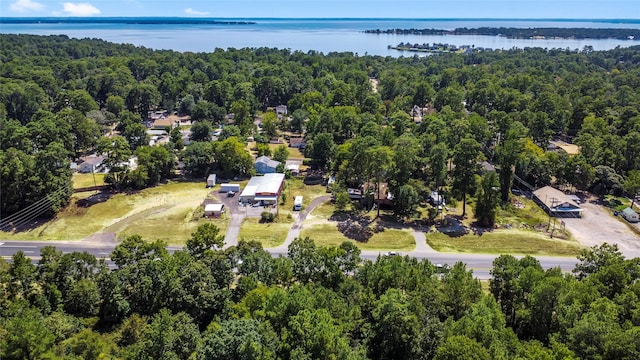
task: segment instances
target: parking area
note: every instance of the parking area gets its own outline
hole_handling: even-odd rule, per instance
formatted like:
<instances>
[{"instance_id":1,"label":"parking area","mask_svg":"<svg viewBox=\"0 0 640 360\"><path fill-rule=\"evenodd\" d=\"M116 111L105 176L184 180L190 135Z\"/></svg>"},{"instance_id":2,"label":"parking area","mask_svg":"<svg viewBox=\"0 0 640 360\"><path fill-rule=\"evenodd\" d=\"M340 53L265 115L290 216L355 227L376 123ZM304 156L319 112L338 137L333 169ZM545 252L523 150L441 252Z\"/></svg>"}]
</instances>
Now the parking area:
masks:
<instances>
[{"instance_id":1,"label":"parking area","mask_svg":"<svg viewBox=\"0 0 640 360\"><path fill-rule=\"evenodd\" d=\"M256 204L253 205L249 204L243 204L238 202L239 196L237 193L229 197L227 193L216 192L215 195L225 206L228 210L227 216L233 217L237 216L253 218L259 218L262 212L267 211L271 212L276 213L276 206L260 206Z\"/></svg>"},{"instance_id":2,"label":"parking area","mask_svg":"<svg viewBox=\"0 0 640 360\"><path fill-rule=\"evenodd\" d=\"M558 219L558 221L564 221L566 227L571 233L575 239L585 246L589 247L606 243L617 244L622 253L628 257L640 257L640 237L636 234L620 219L614 216L609 209L598 204L598 197L591 197L581 204L583 210L583 214L582 218L566 218Z\"/></svg>"}]
</instances>

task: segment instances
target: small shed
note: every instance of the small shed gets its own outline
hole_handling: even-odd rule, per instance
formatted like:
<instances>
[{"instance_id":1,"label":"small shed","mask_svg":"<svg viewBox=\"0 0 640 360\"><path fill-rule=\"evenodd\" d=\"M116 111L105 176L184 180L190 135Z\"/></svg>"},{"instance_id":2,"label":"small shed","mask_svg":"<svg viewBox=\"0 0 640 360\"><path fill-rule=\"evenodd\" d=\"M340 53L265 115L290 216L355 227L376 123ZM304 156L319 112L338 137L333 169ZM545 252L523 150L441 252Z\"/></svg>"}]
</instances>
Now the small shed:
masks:
<instances>
[{"instance_id":1,"label":"small shed","mask_svg":"<svg viewBox=\"0 0 640 360\"><path fill-rule=\"evenodd\" d=\"M220 192L224 193L231 192L236 192L236 193L240 191L240 184L230 183L223 183L220 188Z\"/></svg>"},{"instance_id":2,"label":"small shed","mask_svg":"<svg viewBox=\"0 0 640 360\"><path fill-rule=\"evenodd\" d=\"M211 187L215 186L216 182L216 174L210 174L207 179L207 187Z\"/></svg>"},{"instance_id":3,"label":"small shed","mask_svg":"<svg viewBox=\"0 0 640 360\"><path fill-rule=\"evenodd\" d=\"M291 175L296 176L298 176L300 172L298 164L287 164L286 166L286 170L290 171Z\"/></svg>"},{"instance_id":4,"label":"small shed","mask_svg":"<svg viewBox=\"0 0 640 360\"><path fill-rule=\"evenodd\" d=\"M206 205L204 211L204 216L209 217L221 217L225 210L224 204L218 203L212 203Z\"/></svg>"},{"instance_id":5,"label":"small shed","mask_svg":"<svg viewBox=\"0 0 640 360\"><path fill-rule=\"evenodd\" d=\"M634 210L629 207L627 207L622 211L621 216L626 220L631 223L636 223L640 221L639 215Z\"/></svg>"}]
</instances>

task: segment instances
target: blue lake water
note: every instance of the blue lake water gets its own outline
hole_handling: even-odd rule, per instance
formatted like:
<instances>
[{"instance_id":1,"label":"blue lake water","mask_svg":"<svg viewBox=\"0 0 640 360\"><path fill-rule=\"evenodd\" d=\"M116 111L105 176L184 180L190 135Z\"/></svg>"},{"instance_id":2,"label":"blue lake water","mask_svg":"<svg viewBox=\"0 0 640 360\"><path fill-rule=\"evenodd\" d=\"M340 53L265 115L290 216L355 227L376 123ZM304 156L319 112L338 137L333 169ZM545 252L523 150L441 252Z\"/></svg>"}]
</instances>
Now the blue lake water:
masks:
<instances>
[{"instance_id":1,"label":"blue lake water","mask_svg":"<svg viewBox=\"0 0 640 360\"><path fill-rule=\"evenodd\" d=\"M364 55L401 56L414 56L413 52L404 52L388 49L388 45L396 45L401 42L420 43L446 43L459 46L464 45L497 49L504 49L529 47L581 49L590 45L596 50L601 50L640 45L640 40L618 40L614 39L592 40L546 39L542 40L510 39L496 36L432 35L428 36L385 34L364 34L365 29L421 29L430 28L443 29L489 27L569 27L592 28L640 28L640 20L551 20L433 19L224 19L220 20L252 21L256 24L235 25L227 24L180 24L143 25L129 24L0 24L0 33L21 33L43 35L67 35L73 38L97 38L118 43L127 43L155 49L169 49L178 51L209 52L217 48L236 48L253 47L285 48L303 51L316 50L324 53L345 51Z\"/></svg>"}]
</instances>

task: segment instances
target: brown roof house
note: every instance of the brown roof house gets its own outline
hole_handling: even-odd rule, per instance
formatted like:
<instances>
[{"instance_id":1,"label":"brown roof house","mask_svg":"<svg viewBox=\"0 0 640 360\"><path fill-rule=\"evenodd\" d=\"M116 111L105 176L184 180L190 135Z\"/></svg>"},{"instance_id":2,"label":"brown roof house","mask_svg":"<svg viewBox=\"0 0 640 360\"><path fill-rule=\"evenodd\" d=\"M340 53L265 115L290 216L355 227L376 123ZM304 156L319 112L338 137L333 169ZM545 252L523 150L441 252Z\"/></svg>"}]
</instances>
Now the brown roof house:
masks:
<instances>
[{"instance_id":1,"label":"brown roof house","mask_svg":"<svg viewBox=\"0 0 640 360\"><path fill-rule=\"evenodd\" d=\"M289 147L301 149L304 149L306 146L306 142L304 138L302 137L291 137L293 138L289 138Z\"/></svg>"},{"instance_id":2,"label":"brown roof house","mask_svg":"<svg viewBox=\"0 0 640 360\"><path fill-rule=\"evenodd\" d=\"M362 187L362 193L364 194L373 193L373 201L375 204L389 206L393 205L394 195L389 191L388 184L380 182L378 190L376 194L376 183L365 183ZM363 195L363 200L365 200L369 197Z\"/></svg>"}]
</instances>

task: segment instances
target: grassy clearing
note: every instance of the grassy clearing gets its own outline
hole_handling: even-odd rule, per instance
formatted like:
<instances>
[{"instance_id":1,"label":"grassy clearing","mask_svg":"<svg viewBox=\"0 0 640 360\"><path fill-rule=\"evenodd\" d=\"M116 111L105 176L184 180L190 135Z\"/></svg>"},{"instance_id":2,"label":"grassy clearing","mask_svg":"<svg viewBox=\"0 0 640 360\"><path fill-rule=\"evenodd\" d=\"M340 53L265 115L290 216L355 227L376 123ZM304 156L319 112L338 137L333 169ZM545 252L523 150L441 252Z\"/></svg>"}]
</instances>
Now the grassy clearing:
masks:
<instances>
[{"instance_id":1,"label":"grassy clearing","mask_svg":"<svg viewBox=\"0 0 640 360\"><path fill-rule=\"evenodd\" d=\"M531 200L523 197L517 197L517 200L522 207L518 208L512 206L506 209L500 208L497 218L497 224L500 226L509 225L513 227L527 227L532 228L538 226L548 224L549 217L542 209Z\"/></svg>"},{"instance_id":2,"label":"grassy clearing","mask_svg":"<svg viewBox=\"0 0 640 360\"><path fill-rule=\"evenodd\" d=\"M500 254L505 253L516 254L574 256L581 250L581 246L575 242L555 238L551 239L543 234L537 232L518 230L493 230L495 231L483 233L481 236L470 234L458 237L450 237L442 233L433 231L426 234L428 244L437 251L448 252L481 253L491 253Z\"/></svg>"},{"instance_id":3,"label":"grassy clearing","mask_svg":"<svg viewBox=\"0 0 640 360\"><path fill-rule=\"evenodd\" d=\"M288 150L290 154L289 155L288 159L293 160L304 160L305 158L304 154L299 150L301 149L291 147L287 147ZM282 144L268 144L271 150L273 154L274 150L281 145L289 146L286 142Z\"/></svg>"},{"instance_id":4,"label":"grassy clearing","mask_svg":"<svg viewBox=\"0 0 640 360\"><path fill-rule=\"evenodd\" d=\"M366 243L362 243L351 240L344 236L337 228L334 222L329 224L317 224L302 229L300 236L312 238L318 246L338 246L345 241L351 241L362 250L389 250L410 251L415 248L415 241L409 231L389 229L376 234Z\"/></svg>"},{"instance_id":5,"label":"grassy clearing","mask_svg":"<svg viewBox=\"0 0 640 360\"><path fill-rule=\"evenodd\" d=\"M147 240L162 240L172 244L184 244L190 238L192 233L201 225L207 223L212 223L220 229L220 234L224 234L228 225L229 220L224 218L220 219L209 219L195 216L193 209L176 208L174 207L154 212L146 216L136 217L132 221L128 221L121 228L116 231L119 237L125 237L132 234L140 234Z\"/></svg>"},{"instance_id":6,"label":"grassy clearing","mask_svg":"<svg viewBox=\"0 0 640 360\"><path fill-rule=\"evenodd\" d=\"M261 242L264 247L275 247L281 245L285 240L292 223L290 222L259 223L260 219L254 218L248 218L243 221L238 238L248 240L255 240Z\"/></svg>"},{"instance_id":7,"label":"grassy clearing","mask_svg":"<svg viewBox=\"0 0 640 360\"><path fill-rule=\"evenodd\" d=\"M323 219L327 219L331 217L334 213L336 211L335 208L334 204L329 200L314 208L310 215L313 217L317 217Z\"/></svg>"},{"instance_id":8,"label":"grassy clearing","mask_svg":"<svg viewBox=\"0 0 640 360\"><path fill-rule=\"evenodd\" d=\"M104 179L105 175L99 173L95 174L87 173L89 174L79 173L75 173L72 175L73 189L77 189L96 186L100 186L105 185ZM94 175L95 177L95 183L94 180Z\"/></svg>"},{"instance_id":9,"label":"grassy clearing","mask_svg":"<svg viewBox=\"0 0 640 360\"><path fill-rule=\"evenodd\" d=\"M175 182L129 194L118 194L111 196L108 200L85 207L78 206L77 198L73 199L71 204L61 211L56 218L32 230L14 234L2 233L3 237L10 239L65 240L82 239L96 232L137 233L148 239L162 238L163 233L167 240L181 238L186 233L190 234L191 224L187 225L191 220L187 221L189 211L193 212L200 206L208 191L201 182ZM148 218L149 222L142 222ZM193 225L197 226L197 220Z\"/></svg>"},{"instance_id":10,"label":"grassy clearing","mask_svg":"<svg viewBox=\"0 0 640 360\"><path fill-rule=\"evenodd\" d=\"M285 198L285 202L280 204L280 213L292 213L295 196L303 196L303 210L317 197L327 195L325 186L319 185L304 185L302 178L292 178L285 181L285 186L283 190L283 195L280 199Z\"/></svg>"}]
</instances>

